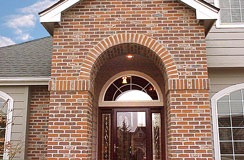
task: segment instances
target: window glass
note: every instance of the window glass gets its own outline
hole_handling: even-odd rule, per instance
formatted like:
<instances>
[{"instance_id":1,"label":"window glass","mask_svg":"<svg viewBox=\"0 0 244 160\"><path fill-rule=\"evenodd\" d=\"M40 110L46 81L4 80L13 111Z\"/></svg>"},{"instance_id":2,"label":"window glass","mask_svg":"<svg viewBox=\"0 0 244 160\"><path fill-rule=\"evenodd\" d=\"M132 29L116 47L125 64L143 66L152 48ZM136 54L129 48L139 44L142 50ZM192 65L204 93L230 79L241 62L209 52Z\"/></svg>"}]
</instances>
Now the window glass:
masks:
<instances>
[{"instance_id":1,"label":"window glass","mask_svg":"<svg viewBox=\"0 0 244 160\"><path fill-rule=\"evenodd\" d=\"M107 160L111 159L110 155L111 147L111 114L107 113L108 114L104 113L106 114L102 114L102 160Z\"/></svg>"},{"instance_id":2,"label":"window glass","mask_svg":"<svg viewBox=\"0 0 244 160\"><path fill-rule=\"evenodd\" d=\"M127 75L120 77L113 82L108 88L105 93L104 100L105 101L133 101L158 100L158 95L153 85L145 79L141 77L132 75Z\"/></svg>"},{"instance_id":3,"label":"window glass","mask_svg":"<svg viewBox=\"0 0 244 160\"><path fill-rule=\"evenodd\" d=\"M161 142L162 144L161 137L161 114L159 113L152 113L152 144L153 148L152 146L153 156L153 160L162 160L162 146Z\"/></svg>"},{"instance_id":4,"label":"window glass","mask_svg":"<svg viewBox=\"0 0 244 160\"><path fill-rule=\"evenodd\" d=\"M222 159L231 159L238 160L244 158L244 111L244 107L243 90L239 90L237 91L232 92L229 94L224 96L217 101L218 126L219 133L220 151Z\"/></svg>"},{"instance_id":5,"label":"window glass","mask_svg":"<svg viewBox=\"0 0 244 160\"><path fill-rule=\"evenodd\" d=\"M152 100L152 99L149 95L144 92L136 90L131 90L127 91L121 94L117 97L116 101L133 101L148 100Z\"/></svg>"},{"instance_id":6,"label":"window glass","mask_svg":"<svg viewBox=\"0 0 244 160\"><path fill-rule=\"evenodd\" d=\"M229 115L230 113L230 107L229 109L230 105L229 107L229 102L218 102L218 114L221 115Z\"/></svg>"},{"instance_id":7,"label":"window glass","mask_svg":"<svg viewBox=\"0 0 244 160\"><path fill-rule=\"evenodd\" d=\"M244 0L219 0L220 14L221 23L225 24L236 23L243 23L244 21Z\"/></svg>"},{"instance_id":8,"label":"window glass","mask_svg":"<svg viewBox=\"0 0 244 160\"><path fill-rule=\"evenodd\" d=\"M3 157L4 152L5 136L6 123L7 117L7 101L3 100L5 99L0 98L0 159L4 158Z\"/></svg>"}]
</instances>

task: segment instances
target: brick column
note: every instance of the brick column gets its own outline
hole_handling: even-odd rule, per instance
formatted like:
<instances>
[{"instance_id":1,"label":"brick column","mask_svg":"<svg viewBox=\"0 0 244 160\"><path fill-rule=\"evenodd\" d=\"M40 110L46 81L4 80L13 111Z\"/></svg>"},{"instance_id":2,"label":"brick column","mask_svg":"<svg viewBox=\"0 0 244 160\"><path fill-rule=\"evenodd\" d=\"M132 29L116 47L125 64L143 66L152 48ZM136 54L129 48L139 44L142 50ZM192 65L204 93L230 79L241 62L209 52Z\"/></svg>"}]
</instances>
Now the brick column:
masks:
<instances>
[{"instance_id":1,"label":"brick column","mask_svg":"<svg viewBox=\"0 0 244 160\"><path fill-rule=\"evenodd\" d=\"M32 159L30 160L39 159L45 159L47 155L47 142L48 130L47 125L48 127L49 111L49 101L50 97L49 92L47 86L32 86L31 89L31 94L29 112L29 121L28 140L27 159Z\"/></svg>"},{"instance_id":2,"label":"brick column","mask_svg":"<svg viewBox=\"0 0 244 160\"><path fill-rule=\"evenodd\" d=\"M74 159L84 160L91 159L91 147L92 125L92 96L89 91L51 91L50 94L49 124L48 139L48 159L69 159L76 160Z\"/></svg>"},{"instance_id":3,"label":"brick column","mask_svg":"<svg viewBox=\"0 0 244 160\"><path fill-rule=\"evenodd\" d=\"M170 82L171 86L169 84L169 90L167 94L167 100L168 105L167 109L168 139L168 156L170 160L212 160L213 158L212 130L211 124L211 120L210 105L207 79L203 80L204 84L199 82L199 80L195 79L189 80L183 80L182 85L178 85L180 80L174 80L174 82Z\"/></svg>"}]
</instances>

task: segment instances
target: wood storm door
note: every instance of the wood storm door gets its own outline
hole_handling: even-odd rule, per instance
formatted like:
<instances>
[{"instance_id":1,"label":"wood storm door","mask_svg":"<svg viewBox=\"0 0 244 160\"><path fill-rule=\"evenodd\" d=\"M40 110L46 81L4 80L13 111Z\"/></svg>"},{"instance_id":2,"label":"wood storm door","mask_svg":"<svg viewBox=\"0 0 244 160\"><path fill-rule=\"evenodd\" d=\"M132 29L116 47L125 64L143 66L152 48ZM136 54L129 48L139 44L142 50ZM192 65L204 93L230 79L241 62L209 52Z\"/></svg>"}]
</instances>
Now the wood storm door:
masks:
<instances>
[{"instance_id":1,"label":"wood storm door","mask_svg":"<svg viewBox=\"0 0 244 160\"><path fill-rule=\"evenodd\" d=\"M99 133L100 131L99 140L99 159L102 160L164 160L164 149L162 149L163 144L164 140L162 133L164 133L162 125L162 114L160 110L152 110L149 108L116 108L112 109L101 109L100 114L100 122Z\"/></svg>"}]
</instances>

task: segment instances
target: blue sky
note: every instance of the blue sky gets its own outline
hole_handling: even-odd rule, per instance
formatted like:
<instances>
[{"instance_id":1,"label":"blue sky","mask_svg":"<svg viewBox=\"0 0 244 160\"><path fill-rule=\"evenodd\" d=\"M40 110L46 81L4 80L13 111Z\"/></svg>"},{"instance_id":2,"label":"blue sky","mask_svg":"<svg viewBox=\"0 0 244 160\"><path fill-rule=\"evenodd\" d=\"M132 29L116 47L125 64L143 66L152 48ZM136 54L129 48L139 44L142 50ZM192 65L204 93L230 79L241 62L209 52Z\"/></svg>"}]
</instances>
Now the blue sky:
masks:
<instances>
[{"instance_id":1,"label":"blue sky","mask_svg":"<svg viewBox=\"0 0 244 160\"><path fill-rule=\"evenodd\" d=\"M4 1L6 0L0 0L0 47L28 41L44 37L49 36L48 32L44 29L44 27L40 24L39 19L38 12L39 12L47 8L59 0L10 0Z\"/></svg>"}]
</instances>

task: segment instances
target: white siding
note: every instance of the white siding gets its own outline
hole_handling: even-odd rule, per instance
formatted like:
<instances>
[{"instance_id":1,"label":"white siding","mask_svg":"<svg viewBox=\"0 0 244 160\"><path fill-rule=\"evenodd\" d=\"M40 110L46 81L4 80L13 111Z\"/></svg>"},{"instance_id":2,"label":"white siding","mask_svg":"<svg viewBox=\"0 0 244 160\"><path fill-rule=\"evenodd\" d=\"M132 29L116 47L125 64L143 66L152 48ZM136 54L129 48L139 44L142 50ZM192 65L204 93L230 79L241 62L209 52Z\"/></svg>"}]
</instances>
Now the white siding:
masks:
<instances>
[{"instance_id":1,"label":"white siding","mask_svg":"<svg viewBox=\"0 0 244 160\"><path fill-rule=\"evenodd\" d=\"M11 136L11 141L15 144L19 144L23 145L23 151L19 154L15 156L15 159L25 159L25 152L26 152L25 148L26 142L27 128L27 116L29 91L29 87L27 86L8 86L4 87L0 86L0 91L4 92L13 98L14 102L13 121L12 131Z\"/></svg>"},{"instance_id":2,"label":"white siding","mask_svg":"<svg viewBox=\"0 0 244 160\"><path fill-rule=\"evenodd\" d=\"M244 67L244 29L232 28L219 29L214 26L213 26L206 38L207 49L207 53L208 67Z\"/></svg>"},{"instance_id":3,"label":"white siding","mask_svg":"<svg viewBox=\"0 0 244 160\"><path fill-rule=\"evenodd\" d=\"M206 38L207 52L208 67L244 67L244 28L222 28L217 28L215 24L214 24L212 28L208 34ZM205 0L208 2L212 4L214 4L214 0Z\"/></svg>"},{"instance_id":4,"label":"white siding","mask_svg":"<svg viewBox=\"0 0 244 160\"><path fill-rule=\"evenodd\" d=\"M209 69L210 87L210 98L216 93L226 88L236 84L244 83L244 68L212 68L210 69Z\"/></svg>"}]
</instances>

